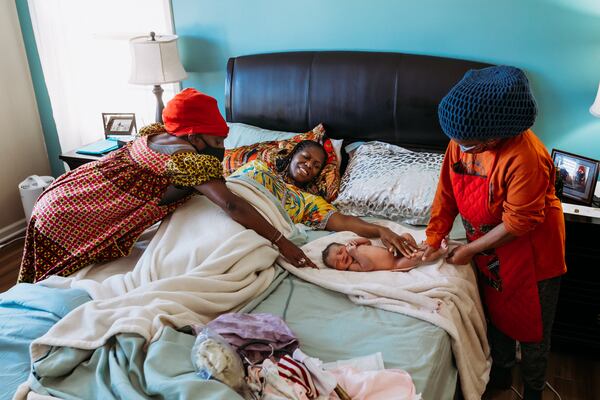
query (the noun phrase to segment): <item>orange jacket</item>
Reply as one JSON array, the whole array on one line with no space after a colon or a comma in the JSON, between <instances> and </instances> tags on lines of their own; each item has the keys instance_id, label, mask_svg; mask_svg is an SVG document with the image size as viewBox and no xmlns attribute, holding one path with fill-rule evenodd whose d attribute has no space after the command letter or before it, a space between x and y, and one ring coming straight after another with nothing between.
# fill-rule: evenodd
<instances>
[{"instance_id":1,"label":"orange jacket","mask_svg":"<svg viewBox=\"0 0 600 400\"><path fill-rule=\"evenodd\" d=\"M531 231L532 245L536 262L535 268L537 279L542 280L561 275L566 272L565 257L565 235L564 218L560 201L555 194L555 167L544 145L530 129L522 134L505 140L495 149L476 154L463 153L455 142L451 141L446 151L435 198L432 207L432 216L426 231L427 243L434 247L439 247L441 240L450 232L454 220L458 213L450 176L451 166L460 161L469 172L482 176L489 176L489 191L488 208L491 213L501 218L507 230L518 238ZM492 170L493 152L496 152L496 161Z\"/></svg>"}]
</instances>

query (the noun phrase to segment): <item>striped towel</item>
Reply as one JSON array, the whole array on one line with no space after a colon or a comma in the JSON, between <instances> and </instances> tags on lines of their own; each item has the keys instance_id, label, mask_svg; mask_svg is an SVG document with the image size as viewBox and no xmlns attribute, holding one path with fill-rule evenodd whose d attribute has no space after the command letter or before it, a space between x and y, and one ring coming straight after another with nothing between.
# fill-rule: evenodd
<instances>
[{"instance_id":1,"label":"striped towel","mask_svg":"<svg viewBox=\"0 0 600 400\"><path fill-rule=\"evenodd\" d=\"M278 372L281 377L299 385L305 388L307 397L310 399L317 398L319 394L312 377L307 368L301 363L293 359L291 356L286 355L281 358L277 364Z\"/></svg>"}]
</instances>

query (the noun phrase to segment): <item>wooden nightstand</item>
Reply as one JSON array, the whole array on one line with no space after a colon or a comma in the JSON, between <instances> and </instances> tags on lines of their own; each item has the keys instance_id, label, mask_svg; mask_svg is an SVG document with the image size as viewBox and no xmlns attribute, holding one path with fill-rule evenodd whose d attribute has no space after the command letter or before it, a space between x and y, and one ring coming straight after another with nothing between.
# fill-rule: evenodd
<instances>
[{"instance_id":1,"label":"wooden nightstand","mask_svg":"<svg viewBox=\"0 0 600 400\"><path fill-rule=\"evenodd\" d=\"M80 166L90 162L98 160L111 151L107 152L102 155L94 155L82 154L75 152L78 150L73 150L68 152L60 154L58 158L65 162L66 162L70 169L72 170ZM118 140L119 147L124 146L128 141L124 141ZM105 141L102 139L93 143Z\"/></svg>"},{"instance_id":2,"label":"wooden nightstand","mask_svg":"<svg viewBox=\"0 0 600 400\"><path fill-rule=\"evenodd\" d=\"M566 233L566 255L567 273L563 276L553 331L552 345L563 349L600 353L600 218L565 213Z\"/></svg>"},{"instance_id":3,"label":"wooden nightstand","mask_svg":"<svg viewBox=\"0 0 600 400\"><path fill-rule=\"evenodd\" d=\"M68 152L60 154L58 158L65 162L69 166L70 170L72 170L80 166L90 162L95 161L101 158L102 156L87 155L83 154L76 153L76 149Z\"/></svg>"}]
</instances>

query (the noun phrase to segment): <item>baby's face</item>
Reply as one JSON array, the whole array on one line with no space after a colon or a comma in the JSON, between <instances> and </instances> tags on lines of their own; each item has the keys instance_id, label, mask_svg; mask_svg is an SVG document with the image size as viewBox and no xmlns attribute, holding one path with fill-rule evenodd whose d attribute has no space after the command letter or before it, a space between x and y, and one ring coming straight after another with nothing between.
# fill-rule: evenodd
<instances>
[{"instance_id":1,"label":"baby's face","mask_svg":"<svg viewBox=\"0 0 600 400\"><path fill-rule=\"evenodd\" d=\"M352 257L348 253L346 246L342 245L335 245L330 249L329 254L327 258L327 264L338 270L347 270L353 261Z\"/></svg>"}]
</instances>

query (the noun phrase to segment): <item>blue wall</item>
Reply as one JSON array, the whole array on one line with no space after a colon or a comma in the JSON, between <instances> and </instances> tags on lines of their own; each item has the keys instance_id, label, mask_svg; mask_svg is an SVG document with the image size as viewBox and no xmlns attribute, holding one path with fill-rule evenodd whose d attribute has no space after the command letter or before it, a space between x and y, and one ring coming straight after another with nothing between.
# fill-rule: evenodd
<instances>
[{"instance_id":1,"label":"blue wall","mask_svg":"<svg viewBox=\"0 0 600 400\"><path fill-rule=\"evenodd\" d=\"M475 0L300 0L172 0L176 32L181 38L179 45L184 65L190 76L183 86L193 86L216 97L222 108L223 100L226 62L228 57L256 53L295 50L361 50L388 51L443 56L519 66L524 69L530 78L539 106L539 116L534 129L549 149L558 148L600 160L600 119L595 118L587 111L594 99L600 78L600 0L504 0L495 2Z\"/></svg>"}]
</instances>

